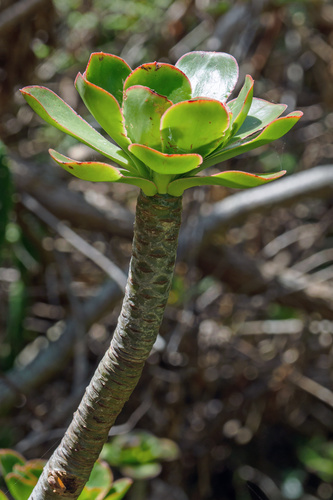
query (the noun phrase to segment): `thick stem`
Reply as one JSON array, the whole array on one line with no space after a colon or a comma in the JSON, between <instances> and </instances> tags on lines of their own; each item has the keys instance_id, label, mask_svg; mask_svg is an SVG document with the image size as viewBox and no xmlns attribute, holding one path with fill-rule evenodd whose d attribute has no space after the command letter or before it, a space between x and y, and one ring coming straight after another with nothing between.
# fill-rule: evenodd
<instances>
[{"instance_id":1,"label":"thick stem","mask_svg":"<svg viewBox=\"0 0 333 500\"><path fill-rule=\"evenodd\" d=\"M181 216L181 199L167 195L157 195L149 198L141 192L138 198L131 263L122 310L109 348L99 365L63 439L45 467L42 476L28 500L77 499L88 479L92 468L107 438L110 428L134 389L140 377L143 367L157 336L169 294L175 261Z\"/></svg>"}]
</instances>

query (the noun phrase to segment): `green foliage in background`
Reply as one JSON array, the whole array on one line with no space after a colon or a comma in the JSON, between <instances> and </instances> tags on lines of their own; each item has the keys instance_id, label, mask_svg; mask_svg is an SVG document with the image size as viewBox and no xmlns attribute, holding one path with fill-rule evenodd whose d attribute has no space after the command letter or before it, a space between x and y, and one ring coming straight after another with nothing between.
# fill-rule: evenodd
<instances>
[{"instance_id":1,"label":"green foliage in background","mask_svg":"<svg viewBox=\"0 0 333 500\"><path fill-rule=\"evenodd\" d=\"M4 479L6 487L14 500L27 500L34 488L46 462L38 459L26 461L24 457L15 451L3 448L0 452L0 472ZM114 481L112 472L108 465L103 461L98 460L93 469L88 482L79 497L79 500L121 500L129 489L133 481L128 478L122 478ZM0 500L9 499L4 492L0 490ZM55 487L61 491L62 487L60 478L58 483Z\"/></svg>"}]
</instances>

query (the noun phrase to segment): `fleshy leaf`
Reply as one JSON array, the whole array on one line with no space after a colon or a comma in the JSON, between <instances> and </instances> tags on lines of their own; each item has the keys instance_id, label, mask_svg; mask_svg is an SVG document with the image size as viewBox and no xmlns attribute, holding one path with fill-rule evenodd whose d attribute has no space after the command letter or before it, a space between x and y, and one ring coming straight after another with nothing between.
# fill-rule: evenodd
<instances>
[{"instance_id":1,"label":"fleshy leaf","mask_svg":"<svg viewBox=\"0 0 333 500\"><path fill-rule=\"evenodd\" d=\"M124 82L132 70L124 60L114 55L101 52L91 54L85 73L85 76L88 81L100 87L115 97L121 106L122 105L123 89Z\"/></svg>"},{"instance_id":2,"label":"fleshy leaf","mask_svg":"<svg viewBox=\"0 0 333 500\"><path fill-rule=\"evenodd\" d=\"M303 114L301 111L296 111L284 117L278 118L271 123L263 130L255 135L245 140L233 143L219 151L214 152L211 156L204 160L202 167L203 169L234 157L256 148L260 147L278 139L283 136L296 124Z\"/></svg>"},{"instance_id":3,"label":"fleshy leaf","mask_svg":"<svg viewBox=\"0 0 333 500\"><path fill-rule=\"evenodd\" d=\"M5 479L6 485L10 493L15 500L26 500L29 498L34 487L37 483L37 478L26 479L19 474L15 473L11 473L6 475Z\"/></svg>"},{"instance_id":4,"label":"fleshy leaf","mask_svg":"<svg viewBox=\"0 0 333 500\"><path fill-rule=\"evenodd\" d=\"M145 145L155 149L161 150L160 124L161 118L164 113L173 103L165 97L160 95L148 88L138 85L129 88L124 94L123 110L127 133L133 143L137 143Z\"/></svg>"},{"instance_id":5,"label":"fleshy leaf","mask_svg":"<svg viewBox=\"0 0 333 500\"><path fill-rule=\"evenodd\" d=\"M143 64L134 70L125 81L124 90L136 85L139 85L147 87L170 100L174 103L177 103L191 98L191 85L188 79L183 72L170 64L153 62L155 63Z\"/></svg>"},{"instance_id":6,"label":"fleshy leaf","mask_svg":"<svg viewBox=\"0 0 333 500\"><path fill-rule=\"evenodd\" d=\"M92 127L58 96L53 92L45 87L35 86L30 86L21 90L21 92L28 103L37 114L48 123L52 125L75 138L99 152L103 155L113 160L125 168L131 168L131 164L127 155L119 148L107 140Z\"/></svg>"},{"instance_id":7,"label":"fleshy leaf","mask_svg":"<svg viewBox=\"0 0 333 500\"><path fill-rule=\"evenodd\" d=\"M138 144L132 144L129 148L130 152L144 163L152 170L160 174L173 175L179 175L190 171L199 166L202 162L202 157L198 154L165 154L151 148Z\"/></svg>"},{"instance_id":8,"label":"fleshy leaf","mask_svg":"<svg viewBox=\"0 0 333 500\"><path fill-rule=\"evenodd\" d=\"M16 464L23 465L24 465L26 461L24 457L22 455L15 451L10 449L0 449L0 471L3 476L4 476L9 473L12 472L13 468Z\"/></svg>"},{"instance_id":9,"label":"fleshy leaf","mask_svg":"<svg viewBox=\"0 0 333 500\"><path fill-rule=\"evenodd\" d=\"M8 500L8 498L0 489L0 500Z\"/></svg>"},{"instance_id":10,"label":"fleshy leaf","mask_svg":"<svg viewBox=\"0 0 333 500\"><path fill-rule=\"evenodd\" d=\"M239 171L226 171L221 173L210 176L185 177L171 182L168 187L168 194L175 196L180 196L183 194L184 190L192 187L204 185L219 185L231 188L236 188L241 189L255 187L279 178L284 175L287 171L282 171L270 174L260 174L256 175Z\"/></svg>"},{"instance_id":11,"label":"fleshy leaf","mask_svg":"<svg viewBox=\"0 0 333 500\"><path fill-rule=\"evenodd\" d=\"M100 125L119 146L126 150L131 141L127 138L126 130L124 124L124 120L118 101L108 92L92 83L89 82L79 73L76 78L75 85L82 99L90 113L92 114Z\"/></svg>"},{"instance_id":12,"label":"fleshy leaf","mask_svg":"<svg viewBox=\"0 0 333 500\"><path fill-rule=\"evenodd\" d=\"M147 196L153 196L157 191L155 184L151 181L144 178L127 175L123 175L117 168L105 163L92 161L88 162L79 162L71 159L53 150L48 150L51 156L60 166L73 175L83 180L94 182L118 182L126 184L134 185L142 189Z\"/></svg>"},{"instance_id":13,"label":"fleshy leaf","mask_svg":"<svg viewBox=\"0 0 333 500\"><path fill-rule=\"evenodd\" d=\"M215 100L201 99L194 99L196 100L187 101L176 104L169 108L164 114L161 121L161 132L163 147L163 151L167 153L198 153L203 156L207 156L210 152L214 151L223 139L224 134L229 126L229 114L225 106L220 102Z\"/></svg>"},{"instance_id":14,"label":"fleshy leaf","mask_svg":"<svg viewBox=\"0 0 333 500\"><path fill-rule=\"evenodd\" d=\"M239 70L237 62L234 57L225 53L197 51L185 54L176 62L176 67L183 71L190 81L192 88L192 97L206 97L225 102L233 90L237 82Z\"/></svg>"},{"instance_id":15,"label":"fleshy leaf","mask_svg":"<svg viewBox=\"0 0 333 500\"><path fill-rule=\"evenodd\" d=\"M73 160L53 150L48 150L51 156L60 166L73 175L83 180L95 182L102 182L104 181L113 182L117 181L123 177L118 169L106 163L93 161L85 162L81 162Z\"/></svg>"},{"instance_id":16,"label":"fleshy leaf","mask_svg":"<svg viewBox=\"0 0 333 500\"><path fill-rule=\"evenodd\" d=\"M283 104L276 104L257 98L253 98L249 111L242 125L235 136L233 140L237 140L245 138L262 129L270 123L281 115L285 110L287 106Z\"/></svg>"},{"instance_id":17,"label":"fleshy leaf","mask_svg":"<svg viewBox=\"0 0 333 500\"><path fill-rule=\"evenodd\" d=\"M121 500L130 488L133 483L133 481L129 478L122 478L120 479L119 479L113 483L112 487L107 496L104 500Z\"/></svg>"},{"instance_id":18,"label":"fleshy leaf","mask_svg":"<svg viewBox=\"0 0 333 500\"><path fill-rule=\"evenodd\" d=\"M89 479L84 488L82 492L78 498L78 500L103 500L110 489L113 481L113 476L110 468L106 463L101 461L97 461L94 466L90 475Z\"/></svg>"},{"instance_id":19,"label":"fleshy leaf","mask_svg":"<svg viewBox=\"0 0 333 500\"><path fill-rule=\"evenodd\" d=\"M253 97L253 91L254 81L250 75L246 75L245 81L243 86L237 98L227 103L232 113L231 126L231 131L230 135L234 135L239 129L243 123L250 109Z\"/></svg>"}]
</instances>

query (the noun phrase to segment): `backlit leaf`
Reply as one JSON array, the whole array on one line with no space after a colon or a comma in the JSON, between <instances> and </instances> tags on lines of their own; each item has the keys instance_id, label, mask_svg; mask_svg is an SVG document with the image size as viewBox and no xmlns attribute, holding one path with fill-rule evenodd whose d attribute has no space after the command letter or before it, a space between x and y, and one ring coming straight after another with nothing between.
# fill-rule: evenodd
<instances>
[{"instance_id":1,"label":"backlit leaf","mask_svg":"<svg viewBox=\"0 0 333 500\"><path fill-rule=\"evenodd\" d=\"M228 129L229 123L229 115L225 106L217 100L197 99L176 104L169 108L164 114L161 121L161 133L164 153L198 153L203 156L206 156L215 149L223 139L224 132Z\"/></svg>"},{"instance_id":2,"label":"backlit leaf","mask_svg":"<svg viewBox=\"0 0 333 500\"><path fill-rule=\"evenodd\" d=\"M304 114L298 110L284 117L278 118L271 123L262 131L247 139L233 143L219 151L215 151L211 156L204 160L202 167L203 169L244 153L251 150L262 146L280 138L288 132L297 122L301 117Z\"/></svg>"},{"instance_id":3,"label":"backlit leaf","mask_svg":"<svg viewBox=\"0 0 333 500\"><path fill-rule=\"evenodd\" d=\"M271 174L257 174L257 175L239 171L226 171L221 173L210 176L185 177L171 182L168 187L168 194L175 196L180 196L183 194L184 190L192 187L204 185L219 185L231 188L243 189L246 188L255 187L277 179L285 174L287 171L283 171Z\"/></svg>"},{"instance_id":4,"label":"backlit leaf","mask_svg":"<svg viewBox=\"0 0 333 500\"><path fill-rule=\"evenodd\" d=\"M43 120L75 138L126 168L132 166L126 153L112 143L108 141L75 112L74 110L52 91L44 87L36 86L30 86L20 90L23 96L32 108Z\"/></svg>"},{"instance_id":5,"label":"backlit leaf","mask_svg":"<svg viewBox=\"0 0 333 500\"><path fill-rule=\"evenodd\" d=\"M191 171L202 163L202 157L198 154L165 154L158 151L139 144L132 144L129 148L132 154L133 154L143 162L152 170L160 174L173 175L179 175Z\"/></svg>"},{"instance_id":6,"label":"backlit leaf","mask_svg":"<svg viewBox=\"0 0 333 500\"><path fill-rule=\"evenodd\" d=\"M231 127L231 136L235 134L239 129L243 123L250 109L253 97L253 91L254 81L250 75L247 75L243 86L237 98L227 103L229 107L232 112Z\"/></svg>"},{"instance_id":7,"label":"backlit leaf","mask_svg":"<svg viewBox=\"0 0 333 500\"><path fill-rule=\"evenodd\" d=\"M107 181L110 182L114 182L122 178L122 175L118 169L108 164L101 162L90 161L88 162L81 162L73 160L53 150L48 150L51 156L60 166L73 175L83 180L97 182Z\"/></svg>"},{"instance_id":8,"label":"backlit leaf","mask_svg":"<svg viewBox=\"0 0 333 500\"><path fill-rule=\"evenodd\" d=\"M190 99L191 97L191 85L187 77L178 69L170 64L153 62L155 63L144 64L133 71L126 80L124 86L124 90L136 85L141 85L147 87L170 100L174 103Z\"/></svg>"},{"instance_id":9,"label":"backlit leaf","mask_svg":"<svg viewBox=\"0 0 333 500\"><path fill-rule=\"evenodd\" d=\"M101 52L91 54L84 76L90 82L100 87L115 97L121 106L122 103L122 98L124 82L132 70L124 60L114 55Z\"/></svg>"},{"instance_id":10,"label":"backlit leaf","mask_svg":"<svg viewBox=\"0 0 333 500\"><path fill-rule=\"evenodd\" d=\"M126 130L124 124L124 120L118 101L111 94L99 87L89 82L79 73L77 76L75 83L77 89L81 97L87 108L101 126L119 146L126 150L131 141L127 138Z\"/></svg>"},{"instance_id":11,"label":"backlit leaf","mask_svg":"<svg viewBox=\"0 0 333 500\"><path fill-rule=\"evenodd\" d=\"M118 182L126 184L134 185L142 189L147 196L153 196L157 191L155 184L151 181L147 179L139 177L135 177L130 175L124 175L116 168L108 164L100 162L79 162L69 158L53 150L48 150L51 156L60 166L73 175L83 180L95 182Z\"/></svg>"},{"instance_id":12,"label":"backlit leaf","mask_svg":"<svg viewBox=\"0 0 333 500\"><path fill-rule=\"evenodd\" d=\"M287 106L283 104L277 104L271 103L262 99L253 98L249 111L242 125L238 131L234 138L235 141L249 136L265 127L270 123L281 115L285 110Z\"/></svg>"}]
</instances>

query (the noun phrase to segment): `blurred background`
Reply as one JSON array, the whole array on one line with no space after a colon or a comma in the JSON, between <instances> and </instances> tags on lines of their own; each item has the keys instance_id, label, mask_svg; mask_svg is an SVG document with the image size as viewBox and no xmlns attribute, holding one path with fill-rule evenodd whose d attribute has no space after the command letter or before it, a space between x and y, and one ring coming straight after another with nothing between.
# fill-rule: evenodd
<instances>
[{"instance_id":1,"label":"blurred background","mask_svg":"<svg viewBox=\"0 0 333 500\"><path fill-rule=\"evenodd\" d=\"M125 59L133 68L148 60L175 63L180 56L191 50L211 50L232 53L241 65L238 91L248 73L256 80L254 96L288 104L288 112L299 108L305 114L295 128L279 141L227 162L221 168L265 172L287 169L291 189L278 189L279 181L259 190L239 193L217 186L185 191L183 223L178 262L161 334L135 393L119 418L113 434L142 429L177 442L180 457L163 465L162 471L134 495L137 500L224 500L283 499L324 500L333 498L333 346L333 177L333 6L330 0L295 1L281 0L225 1L211 0L23 0L0 0L0 137L3 142L0 153L0 448L13 448L30 458L48 458L56 446L109 342L119 314L122 290L112 279L111 262L126 273L129 260L137 189L130 186L86 183L70 176L54 165L46 152L50 146L79 160L97 156L90 149L39 120L20 95L18 88L31 84L44 85L57 93L94 125L72 84L78 71L84 71L91 51L111 52Z\"/></svg>"}]
</instances>

